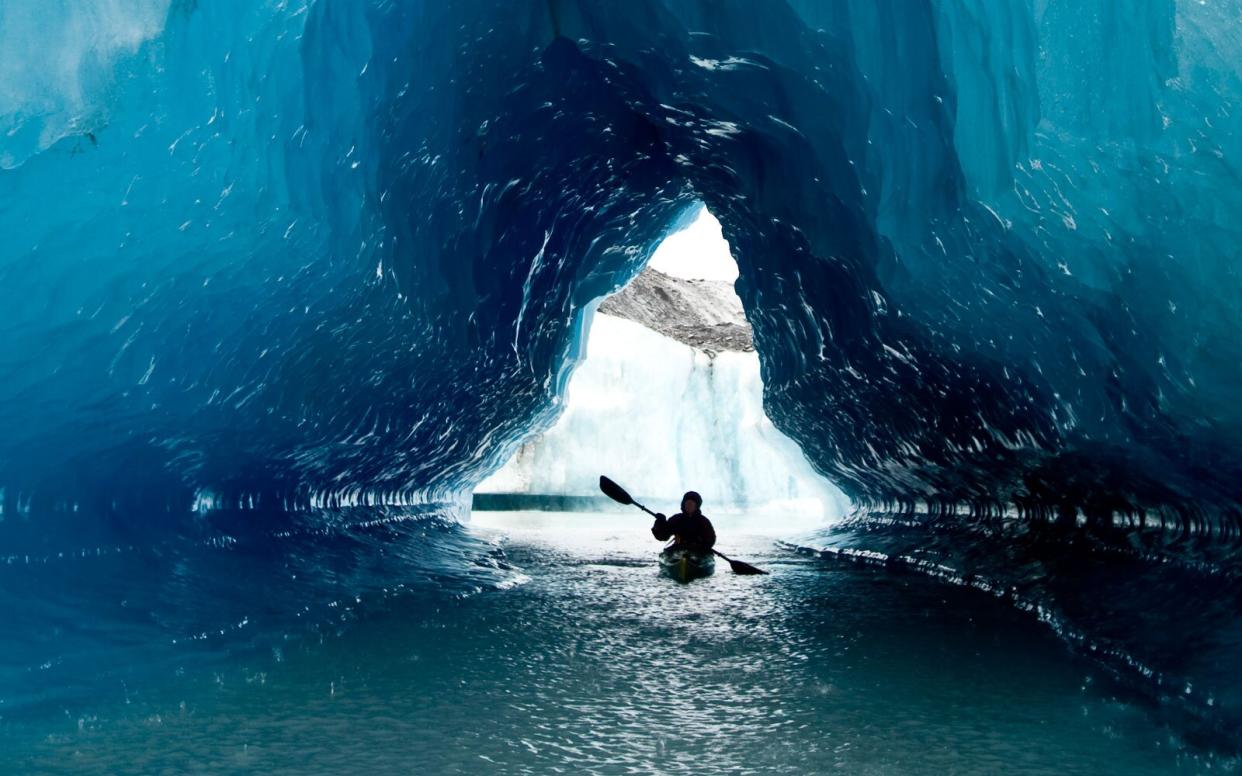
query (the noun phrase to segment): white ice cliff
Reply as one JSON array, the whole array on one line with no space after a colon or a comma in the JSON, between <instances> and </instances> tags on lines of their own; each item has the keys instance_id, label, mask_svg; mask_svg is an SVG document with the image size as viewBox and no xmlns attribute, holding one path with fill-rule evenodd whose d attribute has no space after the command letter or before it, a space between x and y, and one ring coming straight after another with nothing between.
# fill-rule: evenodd
<instances>
[{"instance_id":1,"label":"white ice cliff","mask_svg":"<svg viewBox=\"0 0 1242 776\"><path fill-rule=\"evenodd\" d=\"M796 443L776 429L763 411L760 366L740 302L729 283L706 278L728 277L731 260L726 242L700 239L721 227L706 211L687 229L670 236L652 259L660 267L683 276L679 279L648 268L626 290L606 300L590 324L586 355L569 382L561 415L550 429L526 441L510 461L478 487L476 493L552 497L598 497L598 476L604 473L652 501L652 508L672 509L683 490L700 490L710 511L756 508L791 510L802 516L835 517L844 514L849 502L839 490L813 470Z\"/></svg>"}]
</instances>

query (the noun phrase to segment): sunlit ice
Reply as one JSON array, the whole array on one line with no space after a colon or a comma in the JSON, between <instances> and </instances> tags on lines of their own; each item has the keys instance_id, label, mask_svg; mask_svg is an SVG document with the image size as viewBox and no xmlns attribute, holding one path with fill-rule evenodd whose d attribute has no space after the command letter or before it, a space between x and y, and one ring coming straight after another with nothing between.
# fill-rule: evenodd
<instances>
[{"instance_id":1,"label":"sunlit ice","mask_svg":"<svg viewBox=\"0 0 1242 776\"><path fill-rule=\"evenodd\" d=\"M599 497L598 476L603 473L652 501L652 509L675 514L682 492L695 489L705 496L704 512L731 528L772 535L796 533L847 515L849 500L811 465L796 443L775 427L764 411L759 355L754 349L723 349L707 336L697 348L626 317L628 308L619 304L615 315L607 305L590 320L584 360L577 366L560 404L560 415L549 429L533 434L504 466L475 488L487 504L497 504L506 493L556 504L559 497ZM705 207L696 206L685 229L676 230L659 244L648 267L652 286L639 289L635 305L651 305L667 317L655 325L675 326L677 310L660 306L666 293L696 294L689 302L698 312L724 324L746 326L742 304L731 288L739 273L717 221ZM692 285L670 286L669 276L689 281Z\"/></svg>"}]
</instances>

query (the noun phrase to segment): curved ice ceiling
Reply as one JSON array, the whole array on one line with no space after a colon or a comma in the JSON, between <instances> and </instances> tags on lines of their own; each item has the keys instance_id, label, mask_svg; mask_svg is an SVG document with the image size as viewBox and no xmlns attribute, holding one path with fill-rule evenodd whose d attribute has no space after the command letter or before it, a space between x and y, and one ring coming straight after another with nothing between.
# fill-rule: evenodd
<instances>
[{"instance_id":1,"label":"curved ice ceiling","mask_svg":"<svg viewBox=\"0 0 1242 776\"><path fill-rule=\"evenodd\" d=\"M526 428L543 421L578 352L582 308L633 275L689 204L700 199L719 217L742 270L738 285L762 355L768 413L856 503L903 502L991 510L1014 504L1035 514L1149 509L1184 518L1236 513L1242 498L1238 241L1240 3L1095 0L590 1L147 3L125 5L17 0L0 7L0 332L4 333L0 467L7 508L92 501L185 507L196 490L247 503L426 496L458 491L503 458Z\"/></svg>"}]
</instances>

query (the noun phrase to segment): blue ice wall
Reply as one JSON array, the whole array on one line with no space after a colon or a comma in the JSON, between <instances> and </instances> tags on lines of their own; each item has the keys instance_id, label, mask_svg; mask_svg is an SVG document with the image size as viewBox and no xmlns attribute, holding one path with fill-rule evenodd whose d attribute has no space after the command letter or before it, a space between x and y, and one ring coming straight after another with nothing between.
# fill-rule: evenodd
<instances>
[{"instance_id":1,"label":"blue ice wall","mask_svg":"<svg viewBox=\"0 0 1242 776\"><path fill-rule=\"evenodd\" d=\"M763 358L769 414L858 502L1103 518L1116 511L1173 517L1179 525L1231 526L1242 499L1238 276L1240 3L1175 3L1170 0L925 0L578 0L431 2L140 3L128 8L62 1L55 12L75 24L49 24L46 4L17 0L0 9L0 224L0 329L3 333L0 468L7 509L135 500L180 509L199 491L231 504L417 498L467 487L552 409L591 301L629 278L686 205L700 199L720 218L743 271L738 284Z\"/></svg>"}]
</instances>

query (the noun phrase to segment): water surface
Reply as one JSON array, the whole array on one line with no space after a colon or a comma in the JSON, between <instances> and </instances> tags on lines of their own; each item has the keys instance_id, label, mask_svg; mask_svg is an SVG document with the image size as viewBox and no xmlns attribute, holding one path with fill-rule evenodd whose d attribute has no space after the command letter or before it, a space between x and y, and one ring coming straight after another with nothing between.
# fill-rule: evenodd
<instances>
[{"instance_id":1,"label":"water surface","mask_svg":"<svg viewBox=\"0 0 1242 776\"><path fill-rule=\"evenodd\" d=\"M734 577L722 562L715 576L685 586L657 575L654 543L641 516L476 512L469 527L398 522L381 531L358 522L342 534L246 553L245 540L181 569L194 591L175 601L192 609L210 599L212 616L250 617L251 623L208 639L171 643L179 625L136 625L154 644L117 650L143 658L142 665L113 665L77 691L38 689L28 677L0 720L0 770L85 773L252 771L270 773L404 772L801 773L841 770L851 773L1192 773L1231 765L1185 747L1142 706L1119 695L1090 663L1075 657L1047 628L976 590L800 554L747 525L718 520L724 549L773 572L765 577ZM57 675L57 669L19 671L8 637L9 676ZM224 605L208 582L233 593Z\"/></svg>"}]
</instances>

